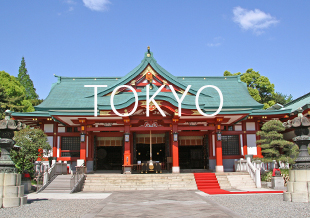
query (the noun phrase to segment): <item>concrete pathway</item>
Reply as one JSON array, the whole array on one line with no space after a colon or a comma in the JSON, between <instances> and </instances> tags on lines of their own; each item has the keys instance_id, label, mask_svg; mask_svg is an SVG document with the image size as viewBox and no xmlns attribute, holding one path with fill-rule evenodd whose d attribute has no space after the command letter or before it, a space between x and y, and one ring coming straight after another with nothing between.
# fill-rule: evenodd
<instances>
[{"instance_id":1,"label":"concrete pathway","mask_svg":"<svg viewBox=\"0 0 310 218\"><path fill-rule=\"evenodd\" d=\"M90 211L90 212L82 216L83 218L102 217L241 217L228 209L219 205L202 195L197 194L199 191L179 191L165 190L163 191L130 191L114 192L100 203L94 206Z\"/></svg>"},{"instance_id":2,"label":"concrete pathway","mask_svg":"<svg viewBox=\"0 0 310 218\"><path fill-rule=\"evenodd\" d=\"M43 199L104 199L110 196L112 194L110 193L76 193L72 194L64 193L41 193L35 194L37 193L33 193L27 195L28 200Z\"/></svg>"}]
</instances>

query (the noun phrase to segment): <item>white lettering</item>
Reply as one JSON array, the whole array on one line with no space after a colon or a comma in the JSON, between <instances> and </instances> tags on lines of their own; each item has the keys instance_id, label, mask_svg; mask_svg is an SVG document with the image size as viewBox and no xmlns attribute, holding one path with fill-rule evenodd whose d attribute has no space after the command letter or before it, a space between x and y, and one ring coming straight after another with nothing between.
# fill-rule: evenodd
<instances>
[{"instance_id":1,"label":"white lettering","mask_svg":"<svg viewBox=\"0 0 310 218\"><path fill-rule=\"evenodd\" d=\"M149 99L149 86L151 85L147 85L146 87L147 91L146 90L147 94L146 109L146 116L149 117L149 103L152 102L161 114L163 117L167 117L166 116L159 106L158 105L154 99L154 98L162 89L165 85L163 85L157 90L153 96Z\"/></svg>"},{"instance_id":2,"label":"white lettering","mask_svg":"<svg viewBox=\"0 0 310 218\"><path fill-rule=\"evenodd\" d=\"M122 85L117 87L113 90L110 100L110 102L111 106L114 113L120 116L131 116L136 110L138 106L138 97L137 93L133 87L126 85ZM128 88L133 91L135 98L135 105L133 110L128 114L123 114L123 115L121 114L115 109L114 104L114 95L115 95L117 90L123 87L124 87Z\"/></svg>"},{"instance_id":3,"label":"white lettering","mask_svg":"<svg viewBox=\"0 0 310 218\"><path fill-rule=\"evenodd\" d=\"M172 85L169 85L170 88L178 103L178 116L181 117L181 104L189 90L191 86L192 85L188 85L188 86L183 94L180 101L180 99L179 99Z\"/></svg>"},{"instance_id":4,"label":"white lettering","mask_svg":"<svg viewBox=\"0 0 310 218\"><path fill-rule=\"evenodd\" d=\"M223 106L223 96L221 91L218 87L211 85L207 85L202 87L198 90L198 91L195 99L196 107L199 112L201 115L209 117L217 115L221 110ZM208 87L213 88L217 91L220 97L220 103L219 107L216 112L210 115L206 114L200 109L198 99L200 94L203 89L208 88Z\"/></svg>"},{"instance_id":5,"label":"white lettering","mask_svg":"<svg viewBox=\"0 0 310 218\"><path fill-rule=\"evenodd\" d=\"M107 85L84 85L84 87L94 87L94 116L97 117L97 88L100 87L107 87Z\"/></svg>"}]
</instances>

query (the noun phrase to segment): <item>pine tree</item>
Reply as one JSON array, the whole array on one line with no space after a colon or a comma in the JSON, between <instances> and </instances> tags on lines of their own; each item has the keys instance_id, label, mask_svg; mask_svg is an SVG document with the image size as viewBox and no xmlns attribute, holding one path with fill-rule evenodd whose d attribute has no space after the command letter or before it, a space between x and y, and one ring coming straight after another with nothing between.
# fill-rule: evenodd
<instances>
[{"instance_id":1,"label":"pine tree","mask_svg":"<svg viewBox=\"0 0 310 218\"><path fill-rule=\"evenodd\" d=\"M16 77L10 75L4 71L0 71L0 79L1 77L0 84L0 112L2 112L8 109L15 112L29 112L34 111L31 100L29 100L25 99L26 94L25 88L18 82ZM3 118L3 112L0 116L1 117Z\"/></svg>"},{"instance_id":2,"label":"pine tree","mask_svg":"<svg viewBox=\"0 0 310 218\"><path fill-rule=\"evenodd\" d=\"M31 80L27 70L25 61L24 57L22 57L21 64L19 68L19 73L17 78L21 85L25 87L26 91L26 99L38 99L38 95L36 93L36 89L34 88L33 81Z\"/></svg>"},{"instance_id":3,"label":"pine tree","mask_svg":"<svg viewBox=\"0 0 310 218\"><path fill-rule=\"evenodd\" d=\"M281 121L277 120L270 120L263 125L261 129L263 131L257 131L257 135L261 136L261 139L256 142L262 149L262 156L263 154L262 162L271 162L276 159L279 167L279 161L292 164L297 156L298 152L298 146L291 142L287 141L283 139L283 134L279 133L284 131L285 127L283 126Z\"/></svg>"},{"instance_id":4,"label":"pine tree","mask_svg":"<svg viewBox=\"0 0 310 218\"><path fill-rule=\"evenodd\" d=\"M5 89L0 83L0 119L3 119L4 117L4 111L5 111L7 106L8 100L7 94L5 93Z\"/></svg>"}]
</instances>

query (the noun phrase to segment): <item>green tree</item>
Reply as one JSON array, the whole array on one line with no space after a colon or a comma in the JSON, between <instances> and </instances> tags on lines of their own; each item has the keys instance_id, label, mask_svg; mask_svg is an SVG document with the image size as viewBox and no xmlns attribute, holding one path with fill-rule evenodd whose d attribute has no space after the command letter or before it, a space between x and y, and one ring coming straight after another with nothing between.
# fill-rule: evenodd
<instances>
[{"instance_id":1,"label":"green tree","mask_svg":"<svg viewBox=\"0 0 310 218\"><path fill-rule=\"evenodd\" d=\"M279 161L292 164L297 156L298 152L298 146L291 142L284 140L283 135L279 132L284 132L285 128L282 124L282 122L278 120L271 120L263 124L261 130L263 131L258 131L256 135L261 136L261 139L257 141L258 146L261 147L263 156L262 161L265 162L271 162L275 159L279 165Z\"/></svg>"},{"instance_id":2,"label":"green tree","mask_svg":"<svg viewBox=\"0 0 310 218\"><path fill-rule=\"evenodd\" d=\"M4 88L0 83L0 119L3 119L4 118L4 114L3 114L6 109L8 102L9 101L6 93Z\"/></svg>"},{"instance_id":3,"label":"green tree","mask_svg":"<svg viewBox=\"0 0 310 218\"><path fill-rule=\"evenodd\" d=\"M21 147L19 151L11 150L11 157L14 162L18 172L22 173L26 170L33 175L34 171L34 167L33 163L41 156L39 150L43 149L43 155L47 155L48 152L51 148L47 141L47 137L41 129L36 128L32 128L28 127L17 132L16 131L13 139L16 141L16 145Z\"/></svg>"},{"instance_id":4,"label":"green tree","mask_svg":"<svg viewBox=\"0 0 310 218\"><path fill-rule=\"evenodd\" d=\"M280 103L278 104L284 105L292 101L293 99L292 95L285 95L279 92L275 92L273 98L275 103Z\"/></svg>"},{"instance_id":5,"label":"green tree","mask_svg":"<svg viewBox=\"0 0 310 218\"><path fill-rule=\"evenodd\" d=\"M263 76L262 76L257 72L252 69L248 69L245 73L241 74L240 72L233 74L228 71L224 71L224 76L232 76L241 75L241 81L245 82L247 85L249 93L257 102L264 104L264 109L266 109L271 106L275 104L275 102L273 98L274 92L274 84L271 83L267 77Z\"/></svg>"},{"instance_id":6,"label":"green tree","mask_svg":"<svg viewBox=\"0 0 310 218\"><path fill-rule=\"evenodd\" d=\"M22 57L21 64L19 68L19 73L17 78L21 85L24 86L26 93L26 99L38 99L38 95L36 94L36 90L34 87L33 81L31 80L26 67L26 63L24 57Z\"/></svg>"},{"instance_id":7,"label":"green tree","mask_svg":"<svg viewBox=\"0 0 310 218\"><path fill-rule=\"evenodd\" d=\"M10 109L11 111L20 112L29 112L34 111L34 108L30 100L25 99L26 93L25 89L17 80L14 76L10 76L9 74L4 71L0 71L0 79L1 77L0 84L4 89L3 91L7 97L7 101L1 101L1 107L3 110Z\"/></svg>"}]
</instances>

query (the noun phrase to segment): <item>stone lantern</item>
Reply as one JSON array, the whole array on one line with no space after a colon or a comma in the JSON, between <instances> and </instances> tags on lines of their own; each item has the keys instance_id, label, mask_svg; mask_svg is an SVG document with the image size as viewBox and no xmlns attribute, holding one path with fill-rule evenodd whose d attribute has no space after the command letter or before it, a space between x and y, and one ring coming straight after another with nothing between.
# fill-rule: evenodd
<instances>
[{"instance_id":1,"label":"stone lantern","mask_svg":"<svg viewBox=\"0 0 310 218\"><path fill-rule=\"evenodd\" d=\"M289 120L283 124L286 128L293 129L296 136L292 140L299 146L299 154L295 161L295 164L292 165L292 170L289 170L289 177L290 181L289 181L287 186L288 190L284 195L284 201L301 202L309 202L310 196L309 198L310 190L310 156L308 152L308 144L310 143L310 139L309 132L310 122L307 117L303 116L301 107L298 110L298 116L292 120Z\"/></svg>"},{"instance_id":2,"label":"stone lantern","mask_svg":"<svg viewBox=\"0 0 310 218\"><path fill-rule=\"evenodd\" d=\"M0 121L0 146L1 150L0 165L0 207L16 207L27 203L27 197L24 197L24 187L21 183L21 174L16 173L15 163L10 159L10 151L13 147L15 143L13 139L14 135L14 131L17 131L25 127L20 121L11 120L11 111L7 110L5 113L5 119Z\"/></svg>"}]
</instances>

